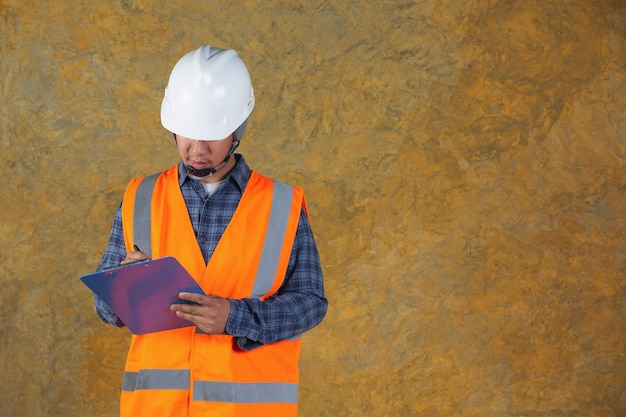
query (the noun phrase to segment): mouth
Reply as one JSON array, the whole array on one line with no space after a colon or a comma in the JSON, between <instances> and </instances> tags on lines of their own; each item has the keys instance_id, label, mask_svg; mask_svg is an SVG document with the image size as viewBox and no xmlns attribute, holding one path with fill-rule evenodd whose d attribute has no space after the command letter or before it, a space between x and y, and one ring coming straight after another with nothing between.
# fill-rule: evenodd
<instances>
[{"instance_id":1,"label":"mouth","mask_svg":"<svg viewBox=\"0 0 626 417\"><path fill-rule=\"evenodd\" d=\"M211 165L209 162L205 161L194 160L190 160L188 165L189 165L197 169L203 169L211 167Z\"/></svg>"}]
</instances>

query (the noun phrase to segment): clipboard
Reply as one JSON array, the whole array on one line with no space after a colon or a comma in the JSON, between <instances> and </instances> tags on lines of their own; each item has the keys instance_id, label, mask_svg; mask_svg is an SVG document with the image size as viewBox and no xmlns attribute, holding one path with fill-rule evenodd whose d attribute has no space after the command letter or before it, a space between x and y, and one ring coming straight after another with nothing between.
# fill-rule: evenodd
<instances>
[{"instance_id":1,"label":"clipboard","mask_svg":"<svg viewBox=\"0 0 626 417\"><path fill-rule=\"evenodd\" d=\"M170 256L157 259L141 261L102 271L81 276L80 280L105 302L130 330L134 334L138 335L160 331L195 326L190 322L178 317L170 309L171 304L188 302L177 298L180 291L205 294L194 279L174 257Z\"/></svg>"}]
</instances>

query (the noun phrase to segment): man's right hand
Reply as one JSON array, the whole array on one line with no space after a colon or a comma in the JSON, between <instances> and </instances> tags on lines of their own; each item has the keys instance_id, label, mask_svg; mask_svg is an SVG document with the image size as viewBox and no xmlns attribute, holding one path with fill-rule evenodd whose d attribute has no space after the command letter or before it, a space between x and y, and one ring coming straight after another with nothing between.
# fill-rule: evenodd
<instances>
[{"instance_id":1,"label":"man's right hand","mask_svg":"<svg viewBox=\"0 0 626 417\"><path fill-rule=\"evenodd\" d=\"M149 256L145 253L141 251L135 251L127 253L126 257L120 264L120 265L124 265L129 263L136 262L149 259Z\"/></svg>"}]
</instances>

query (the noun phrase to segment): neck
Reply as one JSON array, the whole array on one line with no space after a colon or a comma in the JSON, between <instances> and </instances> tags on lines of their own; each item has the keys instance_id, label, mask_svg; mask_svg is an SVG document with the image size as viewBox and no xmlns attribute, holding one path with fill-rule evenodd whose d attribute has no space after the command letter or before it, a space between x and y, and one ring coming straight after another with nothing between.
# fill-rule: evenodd
<instances>
[{"instance_id":1,"label":"neck","mask_svg":"<svg viewBox=\"0 0 626 417\"><path fill-rule=\"evenodd\" d=\"M224 179L236 165L236 159L234 153L224 165L219 168L217 172L212 175L202 178L192 177L202 183L215 183L220 181Z\"/></svg>"}]
</instances>

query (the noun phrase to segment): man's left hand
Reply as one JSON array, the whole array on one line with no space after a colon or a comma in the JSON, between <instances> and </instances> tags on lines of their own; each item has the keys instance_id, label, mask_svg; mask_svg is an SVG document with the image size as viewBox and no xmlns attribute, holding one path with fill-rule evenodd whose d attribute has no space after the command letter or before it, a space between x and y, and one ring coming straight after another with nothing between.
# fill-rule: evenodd
<instances>
[{"instance_id":1,"label":"man's left hand","mask_svg":"<svg viewBox=\"0 0 626 417\"><path fill-rule=\"evenodd\" d=\"M195 293L181 292L178 297L182 300L189 301L195 304L172 304L170 309L175 312L178 316L195 324L199 329L208 334L225 334L226 323L228 319L230 311L230 303L228 299L213 295L204 295Z\"/></svg>"}]
</instances>

